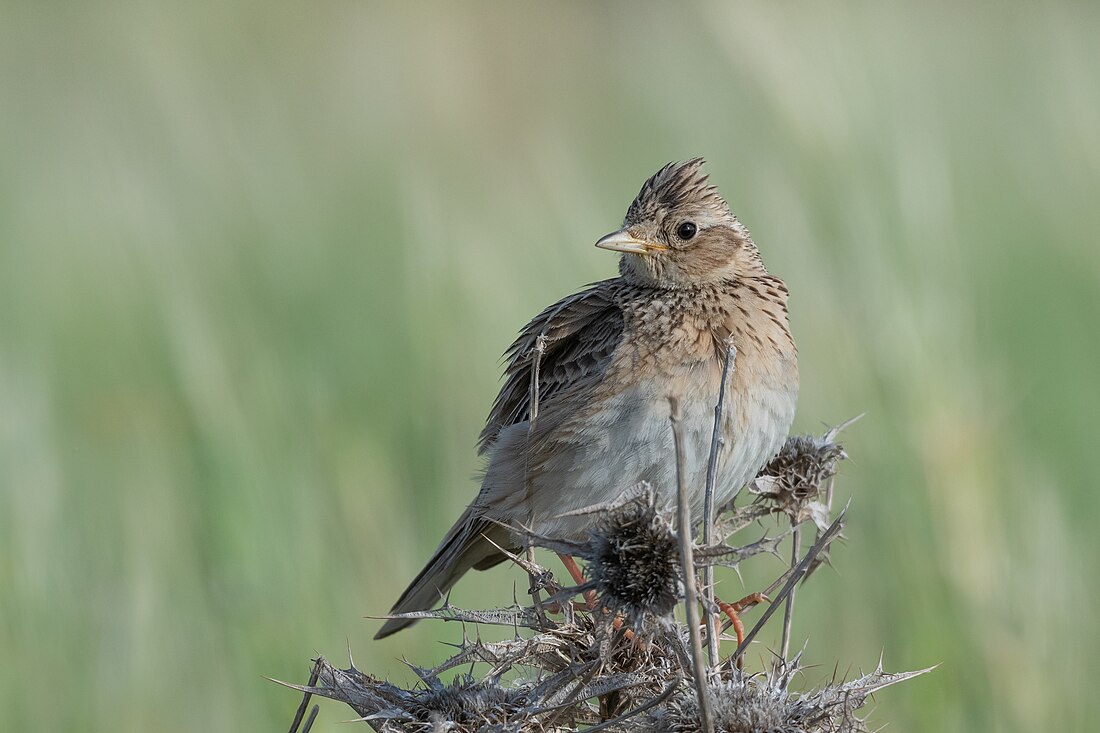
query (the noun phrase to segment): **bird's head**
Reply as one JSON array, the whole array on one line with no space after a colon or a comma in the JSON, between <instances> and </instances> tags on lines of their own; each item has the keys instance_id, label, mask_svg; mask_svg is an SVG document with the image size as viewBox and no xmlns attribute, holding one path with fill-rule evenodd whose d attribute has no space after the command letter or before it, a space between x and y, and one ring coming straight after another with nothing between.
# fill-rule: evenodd
<instances>
[{"instance_id":1,"label":"bird's head","mask_svg":"<svg viewBox=\"0 0 1100 733\"><path fill-rule=\"evenodd\" d=\"M630 206L621 229L603 237L596 243L597 247L623 253L620 263L620 273L627 280L657 287L678 288L689 287L741 276L766 273L758 251L747 230L731 212L727 203L708 182L706 174L702 172L703 158L695 158L684 163L669 163L647 180Z\"/></svg>"}]
</instances>

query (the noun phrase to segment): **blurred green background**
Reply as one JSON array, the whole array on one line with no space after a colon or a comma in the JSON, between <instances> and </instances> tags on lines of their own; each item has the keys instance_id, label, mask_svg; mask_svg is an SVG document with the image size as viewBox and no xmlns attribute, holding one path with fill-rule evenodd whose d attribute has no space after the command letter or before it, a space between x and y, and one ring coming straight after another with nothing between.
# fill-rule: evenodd
<instances>
[{"instance_id":1,"label":"blurred green background","mask_svg":"<svg viewBox=\"0 0 1100 733\"><path fill-rule=\"evenodd\" d=\"M614 257L590 245L617 225L642 181L666 161L706 155L712 176L790 289L804 382L796 428L805 431L868 412L849 433L840 493L853 498L847 542L799 596L795 640L809 637L807 682L877 662L898 670L941 664L935 673L878 695L874 720L897 730L1088 730L1100 714L1100 652L1096 467L1100 292L1100 6L1094 3L1000 4L759 3L754 5L605 3L420 5L208 3L29 3L0 5L0 658L0 709L10 730L284 730L299 698L262 677L303 682L316 652L344 662L349 644L359 668L409 681L399 656L426 663L443 656L458 627L424 625L377 644L369 615L384 612L476 490L474 442L498 384L499 356L525 319L556 298L615 271ZM501 568L463 581L454 598L461 603L507 602L522 576ZM335 731L351 711L329 703L314 730Z\"/></svg>"}]
</instances>

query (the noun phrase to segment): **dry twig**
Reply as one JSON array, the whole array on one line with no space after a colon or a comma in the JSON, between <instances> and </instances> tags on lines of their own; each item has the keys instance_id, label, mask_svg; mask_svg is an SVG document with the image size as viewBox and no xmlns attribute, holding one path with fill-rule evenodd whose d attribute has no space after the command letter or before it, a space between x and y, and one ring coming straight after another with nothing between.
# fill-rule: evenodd
<instances>
[{"instance_id":1,"label":"dry twig","mask_svg":"<svg viewBox=\"0 0 1100 733\"><path fill-rule=\"evenodd\" d=\"M724 409L726 389L729 375L735 364L736 347L731 340L727 340L718 398L714 411L714 420L706 476L703 528L703 544L708 547L712 544L715 518L714 493L719 452L724 442L721 428ZM718 642L715 615L716 608L713 565L707 564L703 570L703 584L706 603L706 621L709 663L713 666L718 663Z\"/></svg>"},{"instance_id":2,"label":"dry twig","mask_svg":"<svg viewBox=\"0 0 1100 733\"><path fill-rule=\"evenodd\" d=\"M795 598L797 588L793 586L785 604L780 655L781 659L785 662L788 656ZM796 567L800 551L800 535L799 526L792 527L791 548L791 568Z\"/></svg>"},{"instance_id":3,"label":"dry twig","mask_svg":"<svg viewBox=\"0 0 1100 733\"><path fill-rule=\"evenodd\" d=\"M678 491L677 496L677 529L685 595L685 610L691 647L690 647L694 681L698 694L701 729L706 733L714 733L714 723L707 687L707 669L704 661L699 627L700 623L696 589L690 502L686 481L685 453L681 410L678 399L669 396L671 422L674 439Z\"/></svg>"}]
</instances>

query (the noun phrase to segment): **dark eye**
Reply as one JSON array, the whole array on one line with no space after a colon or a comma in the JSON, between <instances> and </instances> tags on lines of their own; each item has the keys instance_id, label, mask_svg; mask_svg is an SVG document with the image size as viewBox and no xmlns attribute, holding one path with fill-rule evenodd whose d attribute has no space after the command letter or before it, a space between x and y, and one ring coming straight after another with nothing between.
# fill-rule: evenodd
<instances>
[{"instance_id":1,"label":"dark eye","mask_svg":"<svg viewBox=\"0 0 1100 733\"><path fill-rule=\"evenodd\" d=\"M680 224L677 230L677 236L683 240L689 240L694 237L697 231L696 225L692 222L688 221Z\"/></svg>"}]
</instances>

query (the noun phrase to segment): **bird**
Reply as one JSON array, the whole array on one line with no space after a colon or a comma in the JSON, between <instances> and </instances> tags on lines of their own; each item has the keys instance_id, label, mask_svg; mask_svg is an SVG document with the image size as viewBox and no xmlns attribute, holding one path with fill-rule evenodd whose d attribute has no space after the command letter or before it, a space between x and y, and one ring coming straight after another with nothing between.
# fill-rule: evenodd
<instances>
[{"instance_id":1,"label":"bird","mask_svg":"<svg viewBox=\"0 0 1100 733\"><path fill-rule=\"evenodd\" d=\"M648 482L663 511L676 507L677 480L669 397L680 403L685 473L693 525L703 519L706 469L727 352L735 355L728 373L714 492L714 507L730 501L782 447L794 419L799 383L797 349L789 327L787 285L766 269L755 242L704 172L702 157L667 164L646 180L628 208L621 228L597 240L597 248L619 253L618 277L598 281L546 308L527 323L505 355L505 379L478 440L478 453L487 459L479 493L448 532L428 562L395 603L376 640L413 624L416 619L391 616L434 608L467 571L488 569L524 547L526 533L582 543L596 519L579 509L615 501L640 482Z\"/></svg>"}]
</instances>

